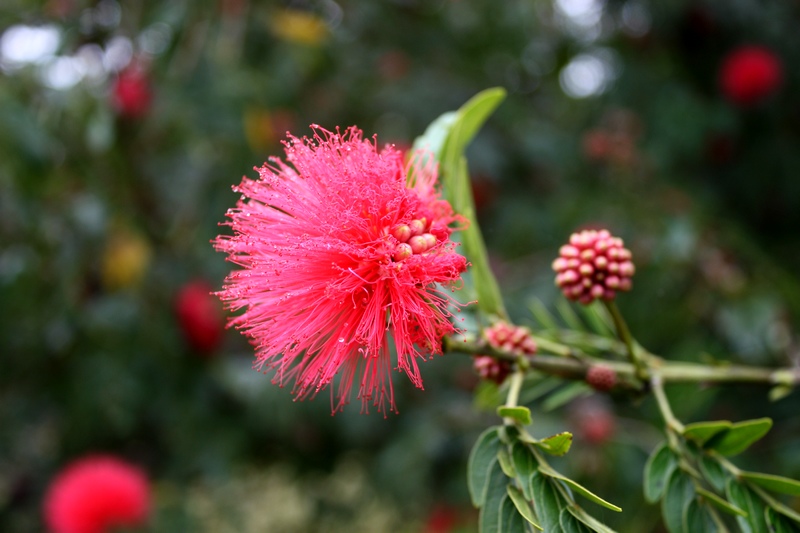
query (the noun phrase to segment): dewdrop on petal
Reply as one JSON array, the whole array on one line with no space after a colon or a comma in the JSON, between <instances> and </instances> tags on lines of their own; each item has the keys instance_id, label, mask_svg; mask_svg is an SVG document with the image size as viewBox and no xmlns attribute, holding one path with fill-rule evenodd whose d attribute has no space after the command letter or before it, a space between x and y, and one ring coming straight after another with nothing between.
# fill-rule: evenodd
<instances>
[{"instance_id":1,"label":"dewdrop on petal","mask_svg":"<svg viewBox=\"0 0 800 533\"><path fill-rule=\"evenodd\" d=\"M590 304L594 299L613 300L617 291L628 291L632 288L631 278L635 272L635 268L630 251L624 247L622 239L613 236L606 230L585 230L571 235L569 243L561 247L558 258L551 265L556 274L556 284L568 299L578 301L583 304Z\"/></svg>"}]
</instances>

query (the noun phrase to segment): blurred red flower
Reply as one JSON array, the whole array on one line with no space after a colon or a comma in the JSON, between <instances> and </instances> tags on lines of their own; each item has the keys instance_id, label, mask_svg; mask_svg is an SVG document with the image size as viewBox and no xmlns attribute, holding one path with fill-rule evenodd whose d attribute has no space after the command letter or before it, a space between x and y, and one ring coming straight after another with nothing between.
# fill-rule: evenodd
<instances>
[{"instance_id":1,"label":"blurred red flower","mask_svg":"<svg viewBox=\"0 0 800 533\"><path fill-rule=\"evenodd\" d=\"M113 83L112 92L112 103L120 115L131 118L139 118L147 114L151 107L153 95L150 81L144 69L138 66L133 66L121 71Z\"/></svg>"},{"instance_id":2,"label":"blurred red flower","mask_svg":"<svg viewBox=\"0 0 800 533\"><path fill-rule=\"evenodd\" d=\"M211 285L203 280L195 280L184 285L177 294L175 302L175 312L183 335L187 343L196 351L202 354L209 354L219 348L224 332L224 316L222 307L219 301L213 294L213 289Z\"/></svg>"},{"instance_id":3,"label":"blurred red flower","mask_svg":"<svg viewBox=\"0 0 800 533\"><path fill-rule=\"evenodd\" d=\"M783 65L775 53L766 47L753 45L745 45L734 50L723 60L719 73L719 83L724 96L733 103L742 106L748 106L758 103L776 91L783 79Z\"/></svg>"},{"instance_id":4,"label":"blurred red flower","mask_svg":"<svg viewBox=\"0 0 800 533\"><path fill-rule=\"evenodd\" d=\"M145 474L141 469L113 456L98 455L85 457L70 464L53 479L45 496L43 507L45 523L51 533L107 533L118 527L137 527L146 524L150 510L150 488Z\"/></svg>"}]
</instances>

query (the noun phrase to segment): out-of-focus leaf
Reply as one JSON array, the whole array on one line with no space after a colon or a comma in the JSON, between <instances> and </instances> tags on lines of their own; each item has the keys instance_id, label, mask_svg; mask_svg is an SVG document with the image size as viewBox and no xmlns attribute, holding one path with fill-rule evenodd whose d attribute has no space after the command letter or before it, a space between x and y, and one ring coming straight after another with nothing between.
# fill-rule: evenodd
<instances>
[{"instance_id":1,"label":"out-of-focus leaf","mask_svg":"<svg viewBox=\"0 0 800 533\"><path fill-rule=\"evenodd\" d=\"M752 444L760 439L768 432L772 425L772 420L768 418L763 418L759 419L749 420L733 424L727 431L719 433L706 442L705 447L712 449L723 455L729 456L736 455L746 450Z\"/></svg>"},{"instance_id":2,"label":"out-of-focus leaf","mask_svg":"<svg viewBox=\"0 0 800 533\"><path fill-rule=\"evenodd\" d=\"M730 503L718 496L700 487L696 487L695 489L698 495L702 496L704 498L710 503L729 514L733 515L746 516L747 514L744 510Z\"/></svg>"},{"instance_id":3,"label":"out-of-focus leaf","mask_svg":"<svg viewBox=\"0 0 800 533\"><path fill-rule=\"evenodd\" d=\"M717 528L707 508L696 500L692 500L687 507L684 519L684 529L688 532L717 533Z\"/></svg>"},{"instance_id":4,"label":"out-of-focus leaf","mask_svg":"<svg viewBox=\"0 0 800 533\"><path fill-rule=\"evenodd\" d=\"M506 446L501 446L498 451L497 458L501 467L501 468L508 478L513 478L517 476L510 454Z\"/></svg>"},{"instance_id":5,"label":"out-of-focus leaf","mask_svg":"<svg viewBox=\"0 0 800 533\"><path fill-rule=\"evenodd\" d=\"M569 509L566 508L561 510L560 519L560 524L561 530L565 533L589 533L592 531L571 513Z\"/></svg>"},{"instance_id":6,"label":"out-of-focus leaf","mask_svg":"<svg viewBox=\"0 0 800 533\"><path fill-rule=\"evenodd\" d=\"M753 472L741 472L740 477L750 482L772 491L795 496L800 496L800 481L780 476Z\"/></svg>"},{"instance_id":7,"label":"out-of-focus leaf","mask_svg":"<svg viewBox=\"0 0 800 533\"><path fill-rule=\"evenodd\" d=\"M572 434L568 432L562 432L543 439L535 443L535 445L544 451L552 455L560 456L566 454L569 450L571 446L573 438Z\"/></svg>"},{"instance_id":8,"label":"out-of-focus leaf","mask_svg":"<svg viewBox=\"0 0 800 533\"><path fill-rule=\"evenodd\" d=\"M698 461L701 470L704 476L715 489L721 492L724 491L729 476L716 459L704 454L701 454Z\"/></svg>"},{"instance_id":9,"label":"out-of-focus leaf","mask_svg":"<svg viewBox=\"0 0 800 533\"><path fill-rule=\"evenodd\" d=\"M745 531L752 531L752 533L770 533L764 518L765 507L759 498L747 487L738 483L734 479L730 479L726 486L726 494L729 501L747 513L747 517L737 516L736 520L740 527Z\"/></svg>"},{"instance_id":10,"label":"out-of-focus leaf","mask_svg":"<svg viewBox=\"0 0 800 533\"><path fill-rule=\"evenodd\" d=\"M729 421L712 421L708 422L700 422L688 424L684 427L683 436L702 445L710 439L721 432L729 430L733 424Z\"/></svg>"},{"instance_id":11,"label":"out-of-focus leaf","mask_svg":"<svg viewBox=\"0 0 800 533\"><path fill-rule=\"evenodd\" d=\"M498 525L500 533L527 533L527 529L523 518L518 511L514 501L507 495L501 502L500 521Z\"/></svg>"},{"instance_id":12,"label":"out-of-focus leaf","mask_svg":"<svg viewBox=\"0 0 800 533\"><path fill-rule=\"evenodd\" d=\"M512 485L507 486L508 494L510 498L520 515L538 529L542 529L537 520L537 518L532 508L526 498L521 491Z\"/></svg>"},{"instance_id":13,"label":"out-of-focus leaf","mask_svg":"<svg viewBox=\"0 0 800 533\"><path fill-rule=\"evenodd\" d=\"M526 445L520 442L514 442L512 449L512 460L517 474L517 478L525 498L529 500L533 499L531 483L531 477L537 468L535 460L531 452Z\"/></svg>"},{"instance_id":14,"label":"out-of-focus leaf","mask_svg":"<svg viewBox=\"0 0 800 533\"><path fill-rule=\"evenodd\" d=\"M508 483L508 479L502 471L497 461L495 461L490 469L488 478L487 487L484 504L480 511L479 520L480 533L501 533L500 527L502 500L507 497L506 488Z\"/></svg>"},{"instance_id":15,"label":"out-of-focus leaf","mask_svg":"<svg viewBox=\"0 0 800 533\"><path fill-rule=\"evenodd\" d=\"M694 500L695 492L690 478L679 469L675 469L669 478L667 484L662 502L662 515L665 525L670 533L694 533L696 532L686 530L684 526L685 518L689 504Z\"/></svg>"},{"instance_id":16,"label":"out-of-focus leaf","mask_svg":"<svg viewBox=\"0 0 800 533\"><path fill-rule=\"evenodd\" d=\"M543 411L552 411L579 397L585 396L593 393L593 389L583 381L576 381L566 385L545 399L541 406Z\"/></svg>"},{"instance_id":17,"label":"out-of-focus leaf","mask_svg":"<svg viewBox=\"0 0 800 533\"><path fill-rule=\"evenodd\" d=\"M497 461L497 456L500 445L500 441L498 435L498 427L494 426L487 429L480 435L470 454L467 465L468 477L468 487L474 507L482 507L485 501L487 486L492 465Z\"/></svg>"},{"instance_id":18,"label":"out-of-focus leaf","mask_svg":"<svg viewBox=\"0 0 800 533\"><path fill-rule=\"evenodd\" d=\"M661 499L667 482L672 474L677 465L677 458L665 441L652 452L645 466L644 473L644 492L645 498L649 503L654 503Z\"/></svg>"},{"instance_id":19,"label":"out-of-focus leaf","mask_svg":"<svg viewBox=\"0 0 800 533\"><path fill-rule=\"evenodd\" d=\"M800 529L790 520L777 512L773 509L769 507L765 509L765 520L769 528L771 533L800 533Z\"/></svg>"},{"instance_id":20,"label":"out-of-focus leaf","mask_svg":"<svg viewBox=\"0 0 800 533\"><path fill-rule=\"evenodd\" d=\"M793 387L785 385L777 385L769 390L768 396L770 401L775 402L780 400L786 397L792 393L794 389Z\"/></svg>"},{"instance_id":21,"label":"out-of-focus leaf","mask_svg":"<svg viewBox=\"0 0 800 533\"><path fill-rule=\"evenodd\" d=\"M509 407L505 406L501 406L497 408L497 414L501 417L506 418L510 418L523 425L528 425L532 422L530 410L529 408L522 406Z\"/></svg>"},{"instance_id":22,"label":"out-of-focus leaf","mask_svg":"<svg viewBox=\"0 0 800 533\"><path fill-rule=\"evenodd\" d=\"M536 515L543 530L547 532L554 531L558 531L560 520L560 513L565 504L558 494L550 479L538 472L533 475L532 484L534 497L533 499Z\"/></svg>"}]
</instances>

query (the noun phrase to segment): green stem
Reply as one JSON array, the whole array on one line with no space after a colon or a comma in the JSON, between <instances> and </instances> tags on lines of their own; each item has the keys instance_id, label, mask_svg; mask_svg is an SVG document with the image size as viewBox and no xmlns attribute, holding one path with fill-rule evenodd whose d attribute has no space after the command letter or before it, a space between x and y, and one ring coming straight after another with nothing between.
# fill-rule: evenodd
<instances>
[{"instance_id":1,"label":"green stem","mask_svg":"<svg viewBox=\"0 0 800 533\"><path fill-rule=\"evenodd\" d=\"M614 300L608 301L603 301L612 318L619 337L624 343L628 351L628 355L636 370L636 375L640 380L645 381L648 379L648 370L644 361L640 356L635 346L629 329Z\"/></svg>"},{"instance_id":2,"label":"green stem","mask_svg":"<svg viewBox=\"0 0 800 533\"><path fill-rule=\"evenodd\" d=\"M524 370L518 369L510 376L510 384L505 406L508 407L516 407L518 404L519 396L523 382L524 376Z\"/></svg>"},{"instance_id":3,"label":"green stem","mask_svg":"<svg viewBox=\"0 0 800 533\"><path fill-rule=\"evenodd\" d=\"M652 390L661 414L669 431L667 433L673 432L681 435L685 427L674 415L665 392L662 376L658 373L654 373L651 378L650 382ZM670 434L670 443L672 444L673 436Z\"/></svg>"}]
</instances>

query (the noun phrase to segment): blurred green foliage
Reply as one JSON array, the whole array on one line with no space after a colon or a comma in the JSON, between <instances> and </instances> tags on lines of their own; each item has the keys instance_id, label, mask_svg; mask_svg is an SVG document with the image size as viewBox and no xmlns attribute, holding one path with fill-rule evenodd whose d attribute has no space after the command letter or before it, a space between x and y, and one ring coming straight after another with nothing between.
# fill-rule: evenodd
<instances>
[{"instance_id":1,"label":"blurred green foliage","mask_svg":"<svg viewBox=\"0 0 800 533\"><path fill-rule=\"evenodd\" d=\"M357 406L331 419L326 397L300 404L251 368L252 348L233 331L211 356L193 353L183 338L173 308L182 285L199 277L219 286L229 266L208 244L236 197L229 189L270 155L280 155L285 130L302 135L313 122L328 128L356 124L380 140L406 146L434 119L488 86L504 86L509 95L468 151L479 220L512 318L530 324L527 308L534 295L551 305L557 298L549 265L559 245L578 227L603 224L625 239L639 266L633 293L619 301L636 337L651 350L678 359L700 359L707 353L759 365L794 365L799 355L800 269L800 106L797 97L800 57L799 8L793 3L524 0L497 2L422 0L251 2L247 0L136 2L64 0L6 0L0 8L0 327L0 531L40 530L40 501L50 476L68 461L90 451L113 451L145 466L157 486L157 531L198 531L202 522L249 532L265 525L252 517L225 517L217 487L231 485L257 501L261 476L305 488L349 465L372 488L385 516L353 498L332 503L314 492L302 504L322 532L359 510L391 525L399 512L416 517L405 526L418 529L439 506L456 509L456 528L475 528L463 474L472 440L497 418L472 407L470 361L454 355L425 364L425 393L400 384L397 417L360 416ZM659 436L655 410L649 400L640 405L598 399L533 416L543 434L572 429L579 437L562 469L631 513L602 517L625 531L655 531L658 513L641 502L641 470ZM681 419L775 417L775 430L746 461L758 461L760 470L800 475L800 424L794 395L770 405L761 388L710 389L685 386L671 392ZM785 65L784 84L772 97L752 108L740 109L722 99L716 73L724 54L744 42L768 45ZM142 70L153 99L140 116L125 116L113 99L118 74L130 60ZM599 407L615 414L613 432L605 439L582 438L581 412ZM18 28L47 28L50 36L12 40L9 35ZM270 508L242 505L240 513L271 513Z\"/></svg>"}]
</instances>

